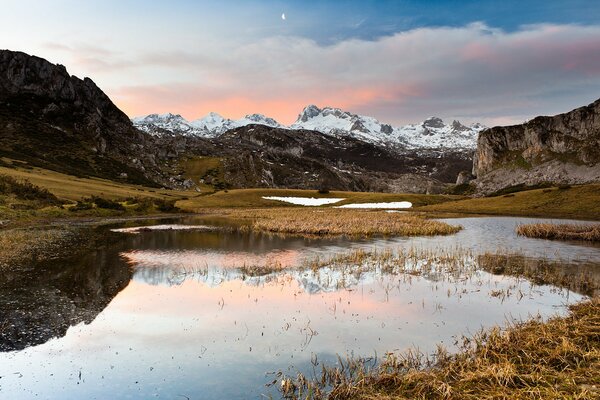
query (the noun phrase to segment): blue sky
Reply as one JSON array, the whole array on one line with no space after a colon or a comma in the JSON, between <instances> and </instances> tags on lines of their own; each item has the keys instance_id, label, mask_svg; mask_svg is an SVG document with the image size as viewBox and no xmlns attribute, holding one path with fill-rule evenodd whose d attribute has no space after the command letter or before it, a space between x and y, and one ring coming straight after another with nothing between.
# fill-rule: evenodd
<instances>
[{"instance_id":1,"label":"blue sky","mask_svg":"<svg viewBox=\"0 0 600 400\"><path fill-rule=\"evenodd\" d=\"M193 120L213 110L233 119L258 111L289 124L307 103L340 107L394 124L417 122L430 115L495 124L517 123L539 114L554 114L591 102L600 96L600 6L594 1L291 1L280 0L252 1L186 1L150 2L146 1L0 0L0 48L25 51L65 65L72 74L91 77L130 116L158 112L175 112Z\"/></svg>"}]
</instances>

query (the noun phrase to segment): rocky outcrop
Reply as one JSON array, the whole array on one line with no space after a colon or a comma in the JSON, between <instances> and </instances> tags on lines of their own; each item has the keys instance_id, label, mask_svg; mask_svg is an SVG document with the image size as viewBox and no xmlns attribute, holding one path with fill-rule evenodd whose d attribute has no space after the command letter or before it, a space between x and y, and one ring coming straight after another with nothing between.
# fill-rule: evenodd
<instances>
[{"instance_id":1,"label":"rocky outcrop","mask_svg":"<svg viewBox=\"0 0 600 400\"><path fill-rule=\"evenodd\" d=\"M155 157L152 153L152 139L146 134L134 128L128 117L88 78L82 79L70 75L64 66L53 64L41 58L7 50L0 50L0 155L26 161L34 165L82 176L97 176L112 179L122 176L131 182L155 185L161 179Z\"/></svg>"},{"instance_id":2,"label":"rocky outcrop","mask_svg":"<svg viewBox=\"0 0 600 400\"><path fill-rule=\"evenodd\" d=\"M221 158L225 181L232 187L262 187L285 188L318 189L323 181L327 183L331 190L345 190L427 193L442 191L446 186L443 182L452 182L459 171L470 165L470 161L454 153L410 156L399 154L390 149L349 137L337 137L310 130L291 130L258 125L248 125L227 132L217 138L202 142L201 148L194 148L193 140L189 138L186 147L191 155L197 154Z\"/></svg>"},{"instance_id":3,"label":"rocky outcrop","mask_svg":"<svg viewBox=\"0 0 600 400\"><path fill-rule=\"evenodd\" d=\"M496 127L483 131L479 137L473 165L473 173L477 178L476 183L479 191L485 194L502 188L519 184L532 185L547 182L562 184L574 184L596 182L600 181L600 99L590 105L576 109L570 112L550 117L538 117L524 124L504 127Z\"/></svg>"}]
</instances>

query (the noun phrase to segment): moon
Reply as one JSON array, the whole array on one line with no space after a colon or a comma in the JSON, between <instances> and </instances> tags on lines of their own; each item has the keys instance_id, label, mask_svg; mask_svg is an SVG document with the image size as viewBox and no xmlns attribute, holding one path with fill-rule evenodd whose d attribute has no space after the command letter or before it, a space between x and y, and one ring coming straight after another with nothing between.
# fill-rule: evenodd
<instances>
[{"instance_id":1,"label":"moon","mask_svg":"<svg viewBox=\"0 0 600 400\"><path fill-rule=\"evenodd\" d=\"M282 13L281 18L281 19L285 21L286 19L285 13Z\"/></svg>"}]
</instances>

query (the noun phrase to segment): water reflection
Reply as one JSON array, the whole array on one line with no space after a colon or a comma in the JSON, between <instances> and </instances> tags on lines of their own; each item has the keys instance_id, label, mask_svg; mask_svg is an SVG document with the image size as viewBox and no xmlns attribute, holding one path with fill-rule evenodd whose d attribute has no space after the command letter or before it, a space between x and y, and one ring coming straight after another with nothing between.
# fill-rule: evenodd
<instances>
[{"instance_id":1,"label":"water reflection","mask_svg":"<svg viewBox=\"0 0 600 400\"><path fill-rule=\"evenodd\" d=\"M54 337L64 336L69 327L81 323L90 323L130 281L133 274L129 265L117 255L124 249L119 246L92 252L81 258L52 262L23 271L7 271L0 278L0 346L0 351L19 350L29 346L43 343Z\"/></svg>"},{"instance_id":2,"label":"water reflection","mask_svg":"<svg viewBox=\"0 0 600 400\"><path fill-rule=\"evenodd\" d=\"M494 219L458 220L466 229L453 237L351 241L343 239L312 240L217 231L205 232L144 232L123 237L122 242L76 263L41 271L38 276L3 278L1 305L14 301L7 309L12 324L23 323L2 336L7 350L21 349L30 344L38 345L0 354L0 397L61 399L68 398L257 398L273 389L263 386L273 379L272 371L309 372L316 357L321 363L335 361L335 354L365 356L416 347L427 353L441 342L452 349L456 337L512 318L525 318L533 314L548 316L565 310L565 305L581 299L587 288L571 285L573 274L588 273L597 286L598 266L583 263L600 259L598 247L538 241L511 236L516 220L499 219L499 233L488 227ZM307 260L324 260L336 251L384 249L423 248L422 256L398 262L339 263L321 268L311 268ZM449 249L464 248L455 261L434 256L441 248ZM522 250L522 255L481 255L489 249L496 252L499 242L512 253ZM25 342L14 339L19 333L34 330L39 340ZM560 277L557 285L549 285L552 270ZM550 255L548 262L535 258L538 252Z\"/></svg>"}]
</instances>

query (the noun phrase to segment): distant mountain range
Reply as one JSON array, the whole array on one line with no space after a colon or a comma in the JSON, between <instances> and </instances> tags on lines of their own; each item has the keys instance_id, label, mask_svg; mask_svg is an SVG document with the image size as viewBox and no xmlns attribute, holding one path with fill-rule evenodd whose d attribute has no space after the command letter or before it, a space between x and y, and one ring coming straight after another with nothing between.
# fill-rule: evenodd
<instances>
[{"instance_id":1,"label":"distant mountain range","mask_svg":"<svg viewBox=\"0 0 600 400\"><path fill-rule=\"evenodd\" d=\"M130 120L90 78L80 79L69 74L65 67L25 53L0 50L0 166L12 168L39 167L82 177L90 176L157 187L215 190L227 188L291 188L394 192L440 193L459 178L461 186L473 179L478 193L490 193L509 186L545 183L575 184L600 181L600 101L554 117L537 117L524 124L483 130L480 124L465 126L456 121L448 125L438 118L429 118L420 124L394 127L370 117L361 116L333 108L306 107L293 125L284 126L272 119L255 113L235 121L213 114L191 123L176 114L152 115Z\"/></svg>"},{"instance_id":2,"label":"distant mountain range","mask_svg":"<svg viewBox=\"0 0 600 400\"><path fill-rule=\"evenodd\" d=\"M276 128L295 130L312 130L334 136L349 137L373 144L396 147L408 150L423 149L475 150L479 133L487 127L477 123L466 126L455 120L450 124L445 124L441 118L431 117L419 124L414 124L398 127L383 123L374 118L355 114L331 107L320 108L314 105L306 106L293 124L287 127L273 119L260 114L252 114L238 120L226 119L216 113L210 113L205 117L192 121L188 121L178 114L152 114L132 119L133 124L139 129L154 136L173 135L180 135L207 138L216 138L229 130L253 124L258 124Z\"/></svg>"}]
</instances>

